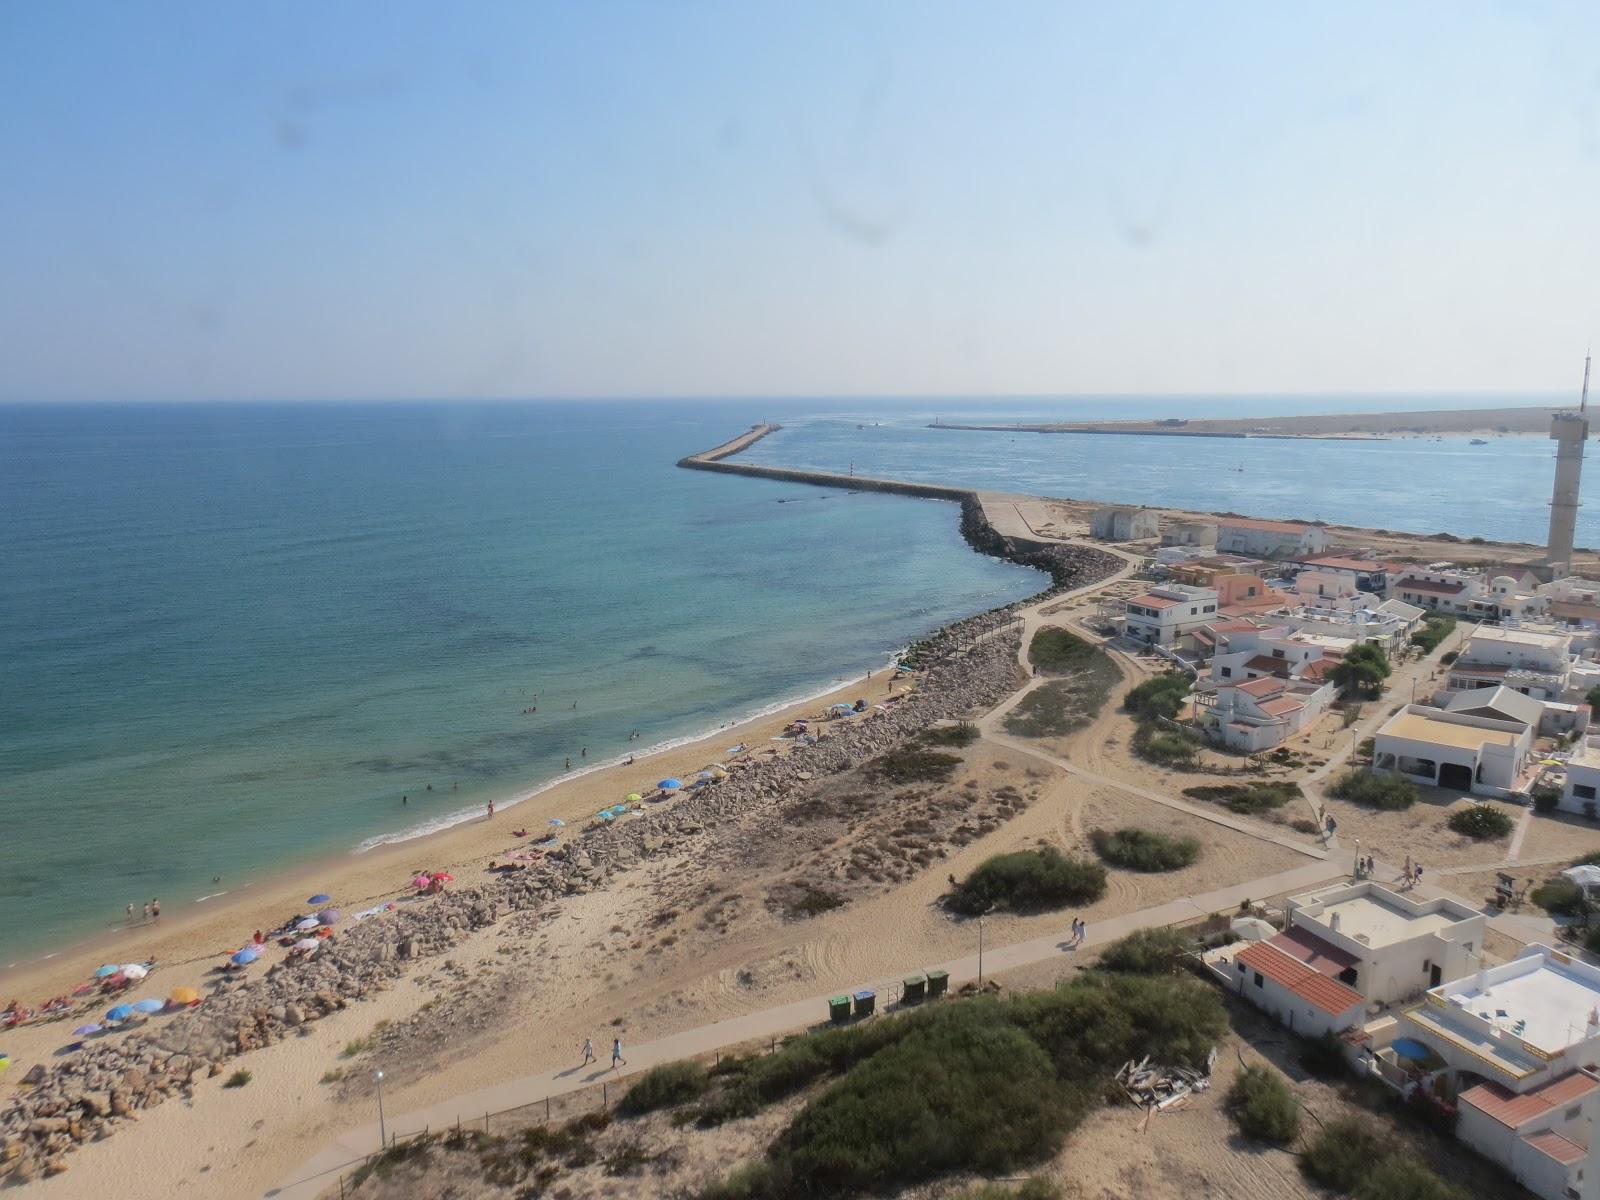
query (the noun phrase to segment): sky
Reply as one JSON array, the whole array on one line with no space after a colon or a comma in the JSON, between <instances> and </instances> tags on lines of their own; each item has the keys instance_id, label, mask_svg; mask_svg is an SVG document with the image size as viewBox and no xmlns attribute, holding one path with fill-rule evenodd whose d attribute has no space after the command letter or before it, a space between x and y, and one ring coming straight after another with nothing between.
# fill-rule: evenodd
<instances>
[{"instance_id":1,"label":"sky","mask_svg":"<svg viewBox=\"0 0 1600 1200\"><path fill-rule=\"evenodd\" d=\"M1309 392L1576 392L1586 344L1600 332L1600 6L1592 3L1106 4L433 3L56 3L0 4L0 399L729 396Z\"/></svg>"}]
</instances>

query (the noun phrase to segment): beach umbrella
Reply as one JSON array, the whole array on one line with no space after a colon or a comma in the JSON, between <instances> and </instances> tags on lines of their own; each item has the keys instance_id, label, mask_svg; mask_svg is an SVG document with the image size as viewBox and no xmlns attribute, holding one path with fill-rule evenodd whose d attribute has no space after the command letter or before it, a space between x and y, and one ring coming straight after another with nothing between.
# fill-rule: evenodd
<instances>
[{"instance_id":1,"label":"beach umbrella","mask_svg":"<svg viewBox=\"0 0 1600 1200\"><path fill-rule=\"evenodd\" d=\"M1581 864L1561 871L1562 875L1579 886L1587 888L1600 886L1600 866L1588 864Z\"/></svg>"},{"instance_id":2,"label":"beach umbrella","mask_svg":"<svg viewBox=\"0 0 1600 1200\"><path fill-rule=\"evenodd\" d=\"M314 938L305 938L296 942L294 948L302 951L313 950L317 949L320 945L319 939Z\"/></svg>"},{"instance_id":3,"label":"beach umbrella","mask_svg":"<svg viewBox=\"0 0 1600 1200\"><path fill-rule=\"evenodd\" d=\"M303 918L295 924L295 929L302 931L317 928L320 922L316 916ZM425 886L428 881L426 876L420 876L418 886Z\"/></svg>"},{"instance_id":4,"label":"beach umbrella","mask_svg":"<svg viewBox=\"0 0 1600 1200\"><path fill-rule=\"evenodd\" d=\"M312 905L326 904L331 900L331 896L324 893L319 893L308 898L306 903Z\"/></svg>"},{"instance_id":5,"label":"beach umbrella","mask_svg":"<svg viewBox=\"0 0 1600 1200\"><path fill-rule=\"evenodd\" d=\"M135 1011L130 1005L123 1004L112 1007L105 1015L106 1020L113 1022L122 1022L131 1018Z\"/></svg>"},{"instance_id":6,"label":"beach umbrella","mask_svg":"<svg viewBox=\"0 0 1600 1200\"><path fill-rule=\"evenodd\" d=\"M133 1003L132 1007L134 1011L145 1014L151 1014L161 1011L166 1005L165 1001L153 998L143 998Z\"/></svg>"},{"instance_id":7,"label":"beach umbrella","mask_svg":"<svg viewBox=\"0 0 1600 1200\"><path fill-rule=\"evenodd\" d=\"M187 986L178 986L171 991L169 998L173 1003L185 1005L193 1003L200 999L200 994L197 989Z\"/></svg>"},{"instance_id":8,"label":"beach umbrella","mask_svg":"<svg viewBox=\"0 0 1600 1200\"><path fill-rule=\"evenodd\" d=\"M681 781L675 778L668 778L659 781L657 786L663 790L674 790L682 787Z\"/></svg>"},{"instance_id":9,"label":"beach umbrella","mask_svg":"<svg viewBox=\"0 0 1600 1200\"><path fill-rule=\"evenodd\" d=\"M564 820L557 818L553 818L548 821L549 826L556 827L561 827L565 824Z\"/></svg>"},{"instance_id":10,"label":"beach umbrella","mask_svg":"<svg viewBox=\"0 0 1600 1200\"><path fill-rule=\"evenodd\" d=\"M102 1031L104 1026L93 1022L79 1026L73 1030L73 1034L77 1036L87 1036Z\"/></svg>"},{"instance_id":11,"label":"beach umbrella","mask_svg":"<svg viewBox=\"0 0 1600 1200\"><path fill-rule=\"evenodd\" d=\"M1251 917L1234 918L1230 923L1230 929L1242 939L1248 941L1260 941L1269 939L1276 935L1277 931L1271 924L1259 918Z\"/></svg>"},{"instance_id":12,"label":"beach umbrella","mask_svg":"<svg viewBox=\"0 0 1600 1200\"><path fill-rule=\"evenodd\" d=\"M454 876L447 872L435 872L433 876L434 880L440 882L454 882Z\"/></svg>"},{"instance_id":13,"label":"beach umbrella","mask_svg":"<svg viewBox=\"0 0 1600 1200\"><path fill-rule=\"evenodd\" d=\"M847 711L852 710L852 704L842 702L831 705L829 709L836 711L842 710Z\"/></svg>"},{"instance_id":14,"label":"beach umbrella","mask_svg":"<svg viewBox=\"0 0 1600 1200\"><path fill-rule=\"evenodd\" d=\"M322 925L329 926L336 924L341 919L341 915L338 910L330 908L321 911L317 913L318 920Z\"/></svg>"},{"instance_id":15,"label":"beach umbrella","mask_svg":"<svg viewBox=\"0 0 1600 1200\"><path fill-rule=\"evenodd\" d=\"M709 770L703 770L697 773L697 778L704 780L709 780L714 778L713 773Z\"/></svg>"},{"instance_id":16,"label":"beach umbrella","mask_svg":"<svg viewBox=\"0 0 1600 1200\"><path fill-rule=\"evenodd\" d=\"M605 810L596 815L600 819L607 822L615 821L615 815L609 810Z\"/></svg>"},{"instance_id":17,"label":"beach umbrella","mask_svg":"<svg viewBox=\"0 0 1600 1200\"><path fill-rule=\"evenodd\" d=\"M631 792L625 798L630 802L634 802L636 803L642 800L642 795L637 792Z\"/></svg>"},{"instance_id":18,"label":"beach umbrella","mask_svg":"<svg viewBox=\"0 0 1600 1200\"><path fill-rule=\"evenodd\" d=\"M256 961L259 957L259 952L251 947L246 947L230 956L230 962L237 966L246 966Z\"/></svg>"},{"instance_id":19,"label":"beach umbrella","mask_svg":"<svg viewBox=\"0 0 1600 1200\"><path fill-rule=\"evenodd\" d=\"M109 965L102 965L93 972L94 977L102 979L118 973L122 969L117 965Z\"/></svg>"},{"instance_id":20,"label":"beach umbrella","mask_svg":"<svg viewBox=\"0 0 1600 1200\"><path fill-rule=\"evenodd\" d=\"M122 965L120 972L127 980L142 980L149 972L147 967L138 963L131 963Z\"/></svg>"},{"instance_id":21,"label":"beach umbrella","mask_svg":"<svg viewBox=\"0 0 1600 1200\"><path fill-rule=\"evenodd\" d=\"M431 882L431 878L428 874L422 873L413 878L412 882L413 886L422 889L428 887ZM297 925L296 928L300 928L303 926Z\"/></svg>"}]
</instances>

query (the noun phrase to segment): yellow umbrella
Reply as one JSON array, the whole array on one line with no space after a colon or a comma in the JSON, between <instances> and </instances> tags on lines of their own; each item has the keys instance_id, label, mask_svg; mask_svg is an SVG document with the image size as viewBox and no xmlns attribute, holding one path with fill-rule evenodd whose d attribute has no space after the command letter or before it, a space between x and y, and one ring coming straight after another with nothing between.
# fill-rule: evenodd
<instances>
[{"instance_id":1,"label":"yellow umbrella","mask_svg":"<svg viewBox=\"0 0 1600 1200\"><path fill-rule=\"evenodd\" d=\"M169 998L173 1003L182 1004L189 1004L200 1000L200 994L195 988L187 986L179 986L172 990Z\"/></svg>"}]
</instances>

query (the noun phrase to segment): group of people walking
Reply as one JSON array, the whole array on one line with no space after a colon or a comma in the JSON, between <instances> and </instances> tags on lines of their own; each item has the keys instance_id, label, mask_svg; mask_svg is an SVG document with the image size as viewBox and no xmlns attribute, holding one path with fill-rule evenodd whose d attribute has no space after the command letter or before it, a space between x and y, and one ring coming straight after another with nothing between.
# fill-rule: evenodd
<instances>
[{"instance_id":1,"label":"group of people walking","mask_svg":"<svg viewBox=\"0 0 1600 1200\"><path fill-rule=\"evenodd\" d=\"M626 1066L627 1062L622 1053L622 1045L620 1037L614 1037L612 1044L611 1069L616 1069L619 1065ZM585 1066L597 1060L592 1039L586 1037L581 1048L583 1059L581 1066Z\"/></svg>"}]
</instances>

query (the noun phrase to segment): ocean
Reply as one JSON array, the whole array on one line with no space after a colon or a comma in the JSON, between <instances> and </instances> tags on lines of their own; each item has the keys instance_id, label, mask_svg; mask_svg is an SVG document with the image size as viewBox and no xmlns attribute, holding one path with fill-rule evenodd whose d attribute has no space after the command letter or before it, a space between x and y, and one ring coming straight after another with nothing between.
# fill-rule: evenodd
<instances>
[{"instance_id":1,"label":"ocean","mask_svg":"<svg viewBox=\"0 0 1600 1200\"><path fill-rule=\"evenodd\" d=\"M949 504L680 470L673 463L766 417L786 426L748 452L752 460L1027 491L1542 540L1552 447L1536 438L1343 444L960 433L926 429L930 419L1019 419L1461 406L1459 397L1041 401L857 401L0 405L0 829L1 968L69 938L119 924L123 907L159 896L168 912L311 856L421 835L560 777L565 759L596 765L821 691L943 623L1031 594L1044 584L1038 573L971 553ZM1600 541L1586 517L1578 541Z\"/></svg>"}]
</instances>

